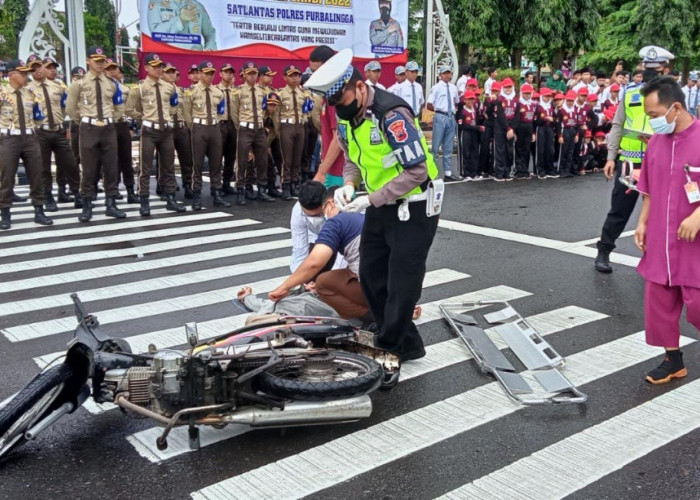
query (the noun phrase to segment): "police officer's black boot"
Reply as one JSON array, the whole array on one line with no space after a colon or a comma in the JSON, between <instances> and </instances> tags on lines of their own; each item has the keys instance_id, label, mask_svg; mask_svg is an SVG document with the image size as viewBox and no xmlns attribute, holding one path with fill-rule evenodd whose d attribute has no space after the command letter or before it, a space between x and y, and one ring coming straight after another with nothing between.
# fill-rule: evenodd
<instances>
[{"instance_id":1,"label":"police officer's black boot","mask_svg":"<svg viewBox=\"0 0 700 500\"><path fill-rule=\"evenodd\" d=\"M613 270L610 264L609 258L610 252L607 252L599 250L597 256L595 260L595 267L596 271L603 273L612 273Z\"/></svg>"},{"instance_id":2,"label":"police officer's black boot","mask_svg":"<svg viewBox=\"0 0 700 500\"><path fill-rule=\"evenodd\" d=\"M73 198L74 208L78 209L83 208L83 199L78 192L74 192L73 194Z\"/></svg>"},{"instance_id":3,"label":"police officer's black boot","mask_svg":"<svg viewBox=\"0 0 700 500\"><path fill-rule=\"evenodd\" d=\"M34 208L34 221L36 224L48 226L53 225L53 220L48 217L44 214L44 208L40 205L36 205Z\"/></svg>"},{"instance_id":4,"label":"police officer's black boot","mask_svg":"<svg viewBox=\"0 0 700 500\"><path fill-rule=\"evenodd\" d=\"M67 193L65 184L59 184L58 187L58 202L61 203L67 203L74 202L74 197L71 196Z\"/></svg>"},{"instance_id":5,"label":"police officer's black boot","mask_svg":"<svg viewBox=\"0 0 700 500\"><path fill-rule=\"evenodd\" d=\"M258 192L257 199L258 201L267 202L275 202L276 200L267 193L266 190L265 186L261 185L258 185Z\"/></svg>"},{"instance_id":6,"label":"police officer's black boot","mask_svg":"<svg viewBox=\"0 0 700 500\"><path fill-rule=\"evenodd\" d=\"M213 205L222 207L227 208L231 207L231 203L227 202L223 197L223 192L222 194L221 190L215 189L213 192Z\"/></svg>"},{"instance_id":7,"label":"police officer's black boot","mask_svg":"<svg viewBox=\"0 0 700 500\"><path fill-rule=\"evenodd\" d=\"M53 196L51 189L49 189L45 191L45 207L46 211L51 212L58 212L58 207L56 201Z\"/></svg>"},{"instance_id":8,"label":"police officer's black boot","mask_svg":"<svg viewBox=\"0 0 700 500\"><path fill-rule=\"evenodd\" d=\"M0 211L0 230L7 230L11 228L11 217L10 208L2 208Z\"/></svg>"},{"instance_id":9,"label":"police officer's black boot","mask_svg":"<svg viewBox=\"0 0 700 500\"><path fill-rule=\"evenodd\" d=\"M82 196L82 212L78 218L80 222L89 222L92 217L92 210L93 206L92 202L92 198L87 196Z\"/></svg>"},{"instance_id":10,"label":"police officer's black boot","mask_svg":"<svg viewBox=\"0 0 700 500\"><path fill-rule=\"evenodd\" d=\"M254 190L252 185L247 185L245 188L245 198L248 200L256 200L257 196Z\"/></svg>"},{"instance_id":11,"label":"police officer's black boot","mask_svg":"<svg viewBox=\"0 0 700 500\"><path fill-rule=\"evenodd\" d=\"M288 201L292 199L290 183L283 183L282 188L283 186L282 196L283 201Z\"/></svg>"},{"instance_id":12,"label":"police officer's black boot","mask_svg":"<svg viewBox=\"0 0 700 500\"><path fill-rule=\"evenodd\" d=\"M105 215L110 217L121 218L126 218L127 214L123 211L119 210L116 204L116 197L110 196L106 196L106 208Z\"/></svg>"},{"instance_id":13,"label":"police officer's black boot","mask_svg":"<svg viewBox=\"0 0 700 500\"><path fill-rule=\"evenodd\" d=\"M174 192L171 194L167 194L166 197L167 197L166 210L178 212L186 212L186 207L176 201Z\"/></svg>"},{"instance_id":14,"label":"police officer's black boot","mask_svg":"<svg viewBox=\"0 0 700 500\"><path fill-rule=\"evenodd\" d=\"M230 184L230 181L225 181L222 186L222 190L221 190L224 195L231 195L236 194L236 190L233 189Z\"/></svg>"},{"instance_id":15,"label":"police officer's black boot","mask_svg":"<svg viewBox=\"0 0 700 500\"><path fill-rule=\"evenodd\" d=\"M187 199L193 199L194 195L190 184L188 183L183 183L184 191L184 197Z\"/></svg>"},{"instance_id":16,"label":"police officer's black boot","mask_svg":"<svg viewBox=\"0 0 700 500\"><path fill-rule=\"evenodd\" d=\"M16 195L13 190L12 195L12 202L15 203L19 203L26 202L27 200L27 198Z\"/></svg>"},{"instance_id":17,"label":"police officer's black boot","mask_svg":"<svg viewBox=\"0 0 700 500\"><path fill-rule=\"evenodd\" d=\"M192 208L194 211L198 211L202 209L202 207L201 190L194 190L193 193L192 204Z\"/></svg>"},{"instance_id":18,"label":"police officer's black boot","mask_svg":"<svg viewBox=\"0 0 700 500\"><path fill-rule=\"evenodd\" d=\"M130 204L135 204L140 203L140 197L136 194L133 186L129 187L126 187L127 195L127 203Z\"/></svg>"},{"instance_id":19,"label":"police officer's black boot","mask_svg":"<svg viewBox=\"0 0 700 500\"><path fill-rule=\"evenodd\" d=\"M237 189L236 198L236 202L235 200L236 205L241 206L245 206L247 203L244 189L243 188L239 188Z\"/></svg>"},{"instance_id":20,"label":"police officer's black boot","mask_svg":"<svg viewBox=\"0 0 700 500\"><path fill-rule=\"evenodd\" d=\"M139 214L144 217L150 216L150 208L149 195L141 195L139 198L140 204Z\"/></svg>"},{"instance_id":21,"label":"police officer's black boot","mask_svg":"<svg viewBox=\"0 0 700 500\"><path fill-rule=\"evenodd\" d=\"M267 191L268 195L274 198L279 198L282 196L282 192L278 190L277 189L274 181L268 181Z\"/></svg>"}]
</instances>

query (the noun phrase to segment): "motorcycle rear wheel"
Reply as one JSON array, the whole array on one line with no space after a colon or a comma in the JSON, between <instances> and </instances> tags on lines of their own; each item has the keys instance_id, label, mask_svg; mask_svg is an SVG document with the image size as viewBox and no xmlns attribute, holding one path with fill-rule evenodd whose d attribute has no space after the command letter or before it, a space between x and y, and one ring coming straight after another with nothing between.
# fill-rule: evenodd
<instances>
[{"instance_id":1,"label":"motorcycle rear wheel","mask_svg":"<svg viewBox=\"0 0 700 500\"><path fill-rule=\"evenodd\" d=\"M312 356L301 362L283 363L268 370L259 375L256 380L256 387L265 393L287 399L313 401L348 398L369 393L378 388L383 378L383 368L374 360L364 356L342 351L333 351L327 356Z\"/></svg>"},{"instance_id":2,"label":"motorcycle rear wheel","mask_svg":"<svg viewBox=\"0 0 700 500\"><path fill-rule=\"evenodd\" d=\"M73 369L68 365L63 364L53 367L43 372L36 377L5 406L0 411L0 460L14 449L26 442L25 432L54 409L54 404L61 393L67 381L73 374Z\"/></svg>"}]
</instances>

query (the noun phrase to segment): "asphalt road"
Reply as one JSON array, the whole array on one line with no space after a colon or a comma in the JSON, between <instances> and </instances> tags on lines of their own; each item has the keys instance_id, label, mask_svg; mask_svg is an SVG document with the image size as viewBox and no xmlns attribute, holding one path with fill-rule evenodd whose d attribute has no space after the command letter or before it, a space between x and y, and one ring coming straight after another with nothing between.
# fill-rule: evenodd
<instances>
[{"instance_id":1,"label":"asphalt road","mask_svg":"<svg viewBox=\"0 0 700 500\"><path fill-rule=\"evenodd\" d=\"M448 184L446 203L427 267L434 279L420 300L429 313L437 303L470 293L470 297L510 297L515 308L533 323L567 362L564 372L590 396L587 404L523 408L507 400L492 378L482 373L440 318L428 315L418 326L430 353L424 360L405 364L403 380L393 391L373 394L374 413L369 419L345 425L258 431L243 429L206 432L201 450L192 453L173 439L167 453L157 452L152 422L132 419L115 410L90 406L65 419L0 464L0 498L192 498L381 498L433 498L448 494L453 498L698 498L700 491L700 362L696 331L685 324L687 378L659 388L645 383L642 375L660 362L660 351L644 346L643 283L633 267L639 255L628 236L620 240L614 274L602 275L593 270L594 243L608 209L611 184L599 174L573 179ZM250 204L243 208L176 215L159 211L145 223L133 206L125 222L98 221L84 227L63 210L55 218L63 224L39 230L28 221L15 219L16 228L0 236L0 401L21 389L51 355L62 351L69 339L72 310L64 298L78 290L112 336L155 340L159 348L185 341L183 323L196 320L203 329L217 329L216 319L235 317L243 312L230 302L236 287L255 282L264 289L287 274L289 202L271 205Z\"/></svg>"}]
</instances>

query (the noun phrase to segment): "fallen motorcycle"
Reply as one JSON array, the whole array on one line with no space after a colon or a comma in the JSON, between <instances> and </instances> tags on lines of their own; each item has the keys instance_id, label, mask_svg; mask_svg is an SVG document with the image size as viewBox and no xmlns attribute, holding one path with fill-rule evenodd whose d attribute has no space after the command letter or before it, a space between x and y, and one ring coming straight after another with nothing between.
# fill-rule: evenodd
<instances>
[{"instance_id":1,"label":"fallen motorcycle","mask_svg":"<svg viewBox=\"0 0 700 500\"><path fill-rule=\"evenodd\" d=\"M134 354L125 340L104 335L95 316L87 314L78 296L72 293L78 324L62 363L48 367L0 409L0 459L27 441L32 440L62 417L76 411L90 396L98 403L115 403L127 414L150 418L165 427L157 442L158 449L166 450L168 433L176 426L188 426L190 448L199 449L199 427L205 425L222 428L229 424L245 424L255 428L329 424L356 421L371 415L372 403L368 395L379 388L390 388L398 382L400 362L396 355L373 346L373 336L340 319L305 317L280 317L266 323L247 326L204 342L199 341L195 324L185 325L188 350L158 349L151 345L148 353Z\"/></svg>"}]
</instances>

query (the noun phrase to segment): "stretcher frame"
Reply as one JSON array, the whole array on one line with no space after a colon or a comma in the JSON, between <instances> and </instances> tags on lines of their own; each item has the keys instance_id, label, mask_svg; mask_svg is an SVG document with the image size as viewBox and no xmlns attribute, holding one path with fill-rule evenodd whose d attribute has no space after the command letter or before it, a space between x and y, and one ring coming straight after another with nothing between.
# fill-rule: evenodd
<instances>
[{"instance_id":1,"label":"stretcher frame","mask_svg":"<svg viewBox=\"0 0 700 500\"><path fill-rule=\"evenodd\" d=\"M498 381L509 398L521 405L582 404L587 402L588 396L577 388L560 370L565 366L565 359L556 352L552 347L507 301L497 300L481 300L458 303L442 303L439 307L444 318L455 334L462 339L473 356L482 372L490 374ZM497 345L491 337L495 332L503 339L503 343L512 351L531 376L530 384L516 369L507 357L501 352L502 346ZM505 306L497 311L481 315L484 322L495 326L489 328L489 334L477 325L481 323L468 313L473 313L478 309L498 305ZM536 390L532 388L531 383L541 386Z\"/></svg>"}]
</instances>

